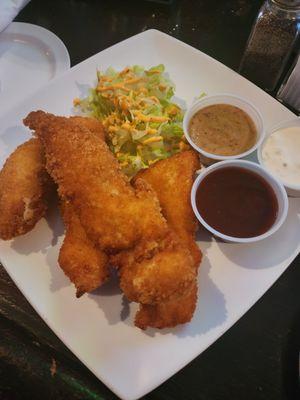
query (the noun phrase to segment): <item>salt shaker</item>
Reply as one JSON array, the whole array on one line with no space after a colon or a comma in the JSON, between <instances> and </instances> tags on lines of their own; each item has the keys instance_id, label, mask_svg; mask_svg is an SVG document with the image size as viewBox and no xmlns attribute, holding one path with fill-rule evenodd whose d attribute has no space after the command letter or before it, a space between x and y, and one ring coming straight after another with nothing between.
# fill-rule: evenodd
<instances>
[{"instance_id":1,"label":"salt shaker","mask_svg":"<svg viewBox=\"0 0 300 400\"><path fill-rule=\"evenodd\" d=\"M284 79L275 97L284 104L289 106L293 111L300 115L300 52L295 60L294 64L293 64L288 73Z\"/></svg>"},{"instance_id":2,"label":"salt shaker","mask_svg":"<svg viewBox=\"0 0 300 400\"><path fill-rule=\"evenodd\" d=\"M296 44L300 29L300 0L267 0L261 8L254 24L240 65L239 72L247 78L265 90L271 92L274 90L278 82Z\"/></svg>"}]
</instances>

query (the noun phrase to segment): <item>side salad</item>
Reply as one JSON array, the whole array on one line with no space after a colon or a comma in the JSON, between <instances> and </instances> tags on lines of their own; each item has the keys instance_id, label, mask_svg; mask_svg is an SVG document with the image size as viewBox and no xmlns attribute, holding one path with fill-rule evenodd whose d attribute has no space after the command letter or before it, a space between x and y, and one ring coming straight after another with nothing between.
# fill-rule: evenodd
<instances>
[{"instance_id":1,"label":"side salad","mask_svg":"<svg viewBox=\"0 0 300 400\"><path fill-rule=\"evenodd\" d=\"M164 66L160 64L149 69L136 65L126 68L119 72L110 67L103 73L97 70L97 86L91 89L87 98L74 100L74 105L80 108L83 113L100 119L106 128L108 144L118 160L125 174L131 177L142 168L146 168L156 161L166 158L188 147L185 140L182 127L183 113L180 107L171 101L174 94L174 85L166 75Z\"/></svg>"}]
</instances>

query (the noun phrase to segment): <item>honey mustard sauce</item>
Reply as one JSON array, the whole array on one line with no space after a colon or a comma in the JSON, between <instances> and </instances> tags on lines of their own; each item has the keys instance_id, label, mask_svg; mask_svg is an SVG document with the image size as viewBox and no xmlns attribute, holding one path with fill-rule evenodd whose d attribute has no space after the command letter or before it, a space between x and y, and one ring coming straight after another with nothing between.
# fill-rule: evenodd
<instances>
[{"instance_id":1,"label":"honey mustard sauce","mask_svg":"<svg viewBox=\"0 0 300 400\"><path fill-rule=\"evenodd\" d=\"M191 138L198 147L209 153L224 156L230 156L243 153L253 147L257 139L257 131L254 123L248 114L238 107L227 104L215 104L199 110L192 118L189 125L189 133Z\"/></svg>"}]
</instances>

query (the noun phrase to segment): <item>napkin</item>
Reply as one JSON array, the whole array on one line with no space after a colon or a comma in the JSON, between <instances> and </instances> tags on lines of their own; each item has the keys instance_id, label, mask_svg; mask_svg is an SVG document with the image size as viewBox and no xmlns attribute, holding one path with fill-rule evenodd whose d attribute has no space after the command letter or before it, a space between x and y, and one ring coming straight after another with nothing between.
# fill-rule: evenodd
<instances>
[{"instance_id":1,"label":"napkin","mask_svg":"<svg viewBox=\"0 0 300 400\"><path fill-rule=\"evenodd\" d=\"M6 28L18 14L22 9L30 0L0 0L0 32Z\"/></svg>"}]
</instances>

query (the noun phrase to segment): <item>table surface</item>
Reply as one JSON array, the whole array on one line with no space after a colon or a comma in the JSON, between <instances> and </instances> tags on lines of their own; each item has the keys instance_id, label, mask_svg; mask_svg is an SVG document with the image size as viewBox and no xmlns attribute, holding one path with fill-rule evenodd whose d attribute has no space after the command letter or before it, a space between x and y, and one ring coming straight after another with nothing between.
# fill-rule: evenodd
<instances>
[{"instance_id":1,"label":"table surface","mask_svg":"<svg viewBox=\"0 0 300 400\"><path fill-rule=\"evenodd\" d=\"M269 399L280 400L300 398L298 377L300 332L300 298L299 293L300 271L300 257L298 256L288 269L272 287L239 321L216 342L186 367L144 398L148 400L206 399ZM28 22L42 26L52 31L62 39L69 51L72 65L128 37L150 28L155 28L174 36L210 55L233 69L237 69L254 19L263 1L233 0L189 0L165 2L143 1L60 0L44 1L32 0L17 17L16 21ZM97 399L109 400L117 398L73 355L51 331L32 308L10 279L0 263L0 400L29 399L66 399Z\"/></svg>"}]
</instances>

